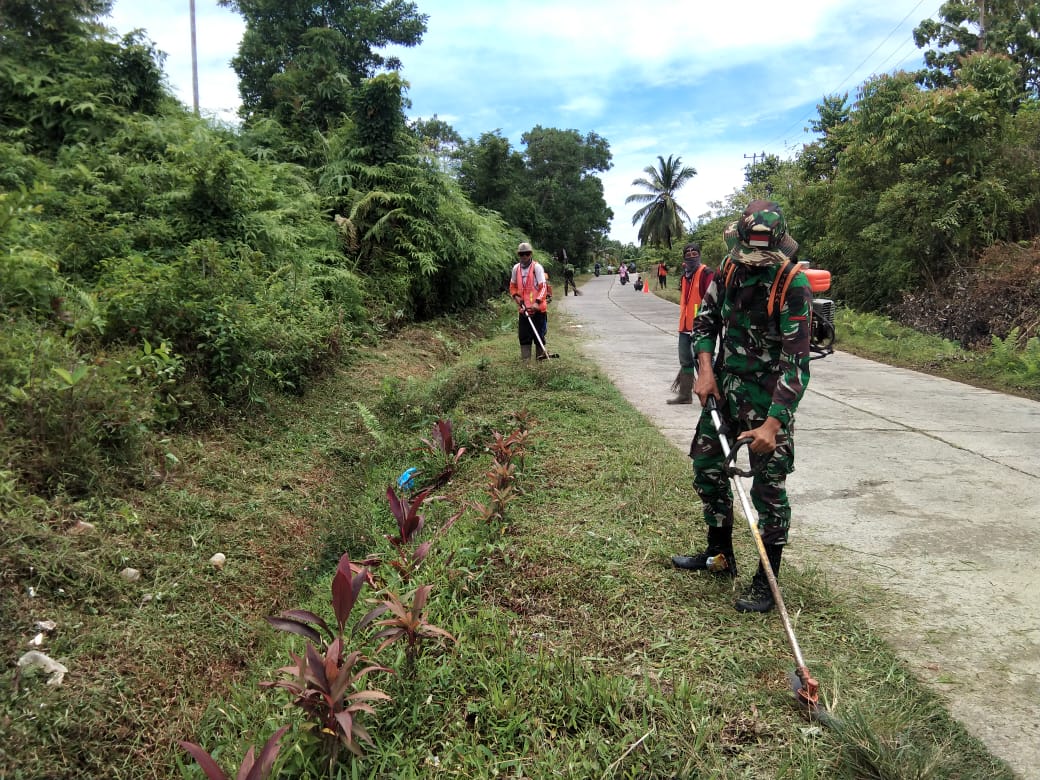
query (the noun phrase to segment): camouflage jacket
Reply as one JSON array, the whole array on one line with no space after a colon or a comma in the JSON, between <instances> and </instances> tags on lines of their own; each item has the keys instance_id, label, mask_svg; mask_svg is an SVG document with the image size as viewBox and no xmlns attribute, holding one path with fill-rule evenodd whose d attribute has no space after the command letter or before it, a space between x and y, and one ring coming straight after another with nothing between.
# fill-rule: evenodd
<instances>
[{"instance_id":1,"label":"camouflage jacket","mask_svg":"<svg viewBox=\"0 0 1040 780\"><path fill-rule=\"evenodd\" d=\"M772 283L782 266L776 265L754 267L737 263L727 291L724 275L717 271L704 297L693 326L692 338L696 352L712 352L721 336L721 347L715 362L716 379L734 414L740 419L764 420L767 415L776 418L785 428L789 427L809 380L811 291L808 279L800 272L792 279L781 310L770 317L767 312L767 301Z\"/></svg>"}]
</instances>

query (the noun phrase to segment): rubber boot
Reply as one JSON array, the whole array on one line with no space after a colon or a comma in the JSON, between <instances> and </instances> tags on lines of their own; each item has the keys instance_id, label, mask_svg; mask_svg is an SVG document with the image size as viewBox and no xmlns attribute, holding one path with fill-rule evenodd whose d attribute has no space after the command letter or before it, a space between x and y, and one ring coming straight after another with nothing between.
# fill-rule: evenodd
<instances>
[{"instance_id":1,"label":"rubber boot","mask_svg":"<svg viewBox=\"0 0 1040 780\"><path fill-rule=\"evenodd\" d=\"M732 545L732 525L721 527L707 526L707 545L705 551L687 556L674 555L671 560L674 567L687 570L707 570L718 576L736 577L737 568Z\"/></svg>"},{"instance_id":2,"label":"rubber boot","mask_svg":"<svg viewBox=\"0 0 1040 780\"><path fill-rule=\"evenodd\" d=\"M688 404L692 404L692 393L695 377L694 373L686 373L681 371L677 376L671 388L678 393L674 398L667 400L667 405Z\"/></svg>"},{"instance_id":3,"label":"rubber boot","mask_svg":"<svg viewBox=\"0 0 1040 780\"><path fill-rule=\"evenodd\" d=\"M751 612L763 613L771 611L775 605L775 600L763 567L760 560L758 569L747 591L733 604L737 610L744 613ZM766 552L774 577L778 578L779 569L784 545L766 545Z\"/></svg>"},{"instance_id":4,"label":"rubber boot","mask_svg":"<svg viewBox=\"0 0 1040 780\"><path fill-rule=\"evenodd\" d=\"M532 354L532 345L528 344L521 344L520 348L521 352L521 359L524 361L530 361Z\"/></svg>"}]
</instances>

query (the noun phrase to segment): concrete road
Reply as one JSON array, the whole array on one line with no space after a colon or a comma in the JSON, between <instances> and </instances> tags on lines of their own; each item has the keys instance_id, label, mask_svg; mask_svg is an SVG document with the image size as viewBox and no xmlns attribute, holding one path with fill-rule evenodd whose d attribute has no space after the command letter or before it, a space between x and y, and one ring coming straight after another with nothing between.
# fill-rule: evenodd
<instances>
[{"instance_id":1,"label":"concrete road","mask_svg":"<svg viewBox=\"0 0 1040 780\"><path fill-rule=\"evenodd\" d=\"M1040 427L1040 404L838 353L812 363L810 383L797 415L797 469L787 483L795 512L788 558L797 566L809 560L838 587L861 588L880 597L867 617L920 676L946 699L953 715L1024 778L1040 780ZM557 297L552 305L550 328L582 333L581 349L602 367L626 398L685 453L687 452L700 406L668 406L669 387L677 372L677 305L617 283L617 277L603 276L585 282L581 296Z\"/></svg>"}]
</instances>

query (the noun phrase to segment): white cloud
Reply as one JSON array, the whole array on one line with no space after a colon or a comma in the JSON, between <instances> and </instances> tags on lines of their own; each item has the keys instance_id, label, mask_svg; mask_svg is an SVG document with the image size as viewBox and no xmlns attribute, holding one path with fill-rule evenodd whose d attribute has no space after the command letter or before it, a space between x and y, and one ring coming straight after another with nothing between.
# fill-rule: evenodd
<instances>
[{"instance_id":1,"label":"white cloud","mask_svg":"<svg viewBox=\"0 0 1040 780\"><path fill-rule=\"evenodd\" d=\"M246 25L240 16L226 9L200 1L196 3L196 44L199 78L199 100L202 113L229 120L233 118L240 103L237 76L229 65L236 53ZM182 102L190 107L193 101L191 55L191 28L188 2L156 3L137 0L115 0L112 14L106 23L122 35L138 27L145 30L147 38L153 41L158 49L167 55L164 69L171 87Z\"/></svg>"},{"instance_id":2,"label":"white cloud","mask_svg":"<svg viewBox=\"0 0 1040 780\"><path fill-rule=\"evenodd\" d=\"M565 114L574 114L594 116L601 116L608 106L607 98L603 96L587 95L581 95L572 98L559 106L561 112Z\"/></svg>"},{"instance_id":3,"label":"white cloud","mask_svg":"<svg viewBox=\"0 0 1040 780\"><path fill-rule=\"evenodd\" d=\"M864 3L859 0L783 0L763 9L687 0L660 0L652 4L610 0L416 0L420 11L429 15L428 30L420 47L391 49L402 61L415 116L440 116L468 139L498 129L519 149L521 135L536 125L597 133L611 144L614 168L602 175L607 201L616 214L610 235L622 241L635 241L631 205L624 204L633 180L661 156L677 155L700 172L679 194L680 203L695 217L742 185L747 156L765 151L786 158L809 138L803 131L825 95L854 91L870 74L918 64L921 56L911 42L911 30L926 16L919 0ZM244 25L240 17L209 2L196 2L202 112L229 118L239 103L236 77L228 64L237 51ZM187 3L146 3L141 0L116 0L111 24L123 32L142 26L168 56L167 74L181 101L191 105L190 45Z\"/></svg>"}]
</instances>

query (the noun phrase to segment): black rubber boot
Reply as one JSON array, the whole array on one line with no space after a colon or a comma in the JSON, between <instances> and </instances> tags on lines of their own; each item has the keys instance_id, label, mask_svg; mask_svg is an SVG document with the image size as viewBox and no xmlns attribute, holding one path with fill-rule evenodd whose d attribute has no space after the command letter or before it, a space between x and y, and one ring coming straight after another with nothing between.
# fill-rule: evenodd
<instances>
[{"instance_id":1,"label":"black rubber boot","mask_svg":"<svg viewBox=\"0 0 1040 780\"><path fill-rule=\"evenodd\" d=\"M693 400L693 396L692 392L695 379L694 373L684 373L680 372L673 383L672 390L678 394L675 397L666 401L667 405L692 404Z\"/></svg>"},{"instance_id":2,"label":"black rubber boot","mask_svg":"<svg viewBox=\"0 0 1040 780\"><path fill-rule=\"evenodd\" d=\"M775 605L775 600L761 562L748 590L737 599L734 605L737 610L744 613L751 612L763 613L771 611ZM779 569L784 545L766 545L766 552L774 577L778 578Z\"/></svg>"},{"instance_id":3,"label":"black rubber boot","mask_svg":"<svg viewBox=\"0 0 1040 780\"><path fill-rule=\"evenodd\" d=\"M674 567L687 570L707 570L716 575L721 576L735 577L737 573L737 568L732 546L732 525L721 527L707 526L707 546L704 552L686 556L674 555L671 560Z\"/></svg>"}]
</instances>

